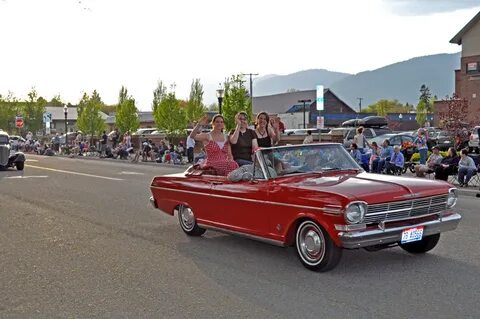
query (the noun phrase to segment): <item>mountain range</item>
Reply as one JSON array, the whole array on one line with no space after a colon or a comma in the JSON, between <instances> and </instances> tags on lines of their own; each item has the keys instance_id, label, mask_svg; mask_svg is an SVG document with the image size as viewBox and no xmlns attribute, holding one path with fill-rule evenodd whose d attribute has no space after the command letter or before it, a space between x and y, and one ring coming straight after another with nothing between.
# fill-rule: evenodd
<instances>
[{"instance_id":1,"label":"mountain range","mask_svg":"<svg viewBox=\"0 0 480 319\"><path fill-rule=\"evenodd\" d=\"M362 98L362 107L372 104L381 99L396 99L403 103L407 103L416 105L420 94L419 90L422 84L428 86L432 95L440 99L454 92L454 70L459 68L460 62L460 53L452 54L438 54L413 58L406 61L395 63L378 69L352 74L330 71L323 69L313 69L301 71L286 75L266 75L255 80L253 91L255 96L271 95L286 92L290 90L313 90L317 85L321 84L330 89L350 106L355 109L359 109L359 98Z\"/></svg>"}]
</instances>

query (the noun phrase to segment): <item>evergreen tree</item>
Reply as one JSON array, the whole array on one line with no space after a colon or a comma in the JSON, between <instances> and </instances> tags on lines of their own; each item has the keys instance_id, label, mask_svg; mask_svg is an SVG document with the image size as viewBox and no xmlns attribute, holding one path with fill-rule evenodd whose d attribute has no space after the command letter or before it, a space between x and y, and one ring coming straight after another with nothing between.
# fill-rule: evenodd
<instances>
[{"instance_id":1,"label":"evergreen tree","mask_svg":"<svg viewBox=\"0 0 480 319\"><path fill-rule=\"evenodd\" d=\"M155 114L156 109L160 103L165 97L167 94L167 89L164 85L162 81L158 81L157 86L157 88L153 91L153 95L154 97L152 103L152 109Z\"/></svg>"},{"instance_id":2,"label":"evergreen tree","mask_svg":"<svg viewBox=\"0 0 480 319\"><path fill-rule=\"evenodd\" d=\"M135 105L135 100L133 97L129 96L126 88L122 86L122 87L119 93L119 100L115 117L115 124L122 134L128 131L133 132L137 130L140 125L137 112L139 112Z\"/></svg>"},{"instance_id":3,"label":"evergreen tree","mask_svg":"<svg viewBox=\"0 0 480 319\"><path fill-rule=\"evenodd\" d=\"M205 112L205 108L203 104L203 87L201 83L200 84L200 79L193 80L191 85L191 89L188 102L186 109L186 116L189 123L198 120Z\"/></svg>"},{"instance_id":4,"label":"evergreen tree","mask_svg":"<svg viewBox=\"0 0 480 319\"><path fill-rule=\"evenodd\" d=\"M105 128L105 123L100 113L101 108L103 103L99 95L95 89L90 98L85 92L79 104L78 109L77 127L84 133L91 135L91 143L93 143L93 136L96 135L100 136L100 135Z\"/></svg>"},{"instance_id":5,"label":"evergreen tree","mask_svg":"<svg viewBox=\"0 0 480 319\"><path fill-rule=\"evenodd\" d=\"M235 126L235 116L238 112L242 111L246 112L248 116L248 120L250 121L252 117L252 102L244 83L243 77L239 75L234 75L224 83L225 89L225 94L222 106L222 114L225 120L225 126L227 130L232 130Z\"/></svg>"},{"instance_id":6,"label":"evergreen tree","mask_svg":"<svg viewBox=\"0 0 480 319\"><path fill-rule=\"evenodd\" d=\"M417 113L416 118L417 123L421 126L424 126L426 122L427 116L428 113L432 113L433 111L433 99L431 99L431 94L429 88L424 84L421 85L420 92L419 103L417 104L416 113Z\"/></svg>"}]
</instances>

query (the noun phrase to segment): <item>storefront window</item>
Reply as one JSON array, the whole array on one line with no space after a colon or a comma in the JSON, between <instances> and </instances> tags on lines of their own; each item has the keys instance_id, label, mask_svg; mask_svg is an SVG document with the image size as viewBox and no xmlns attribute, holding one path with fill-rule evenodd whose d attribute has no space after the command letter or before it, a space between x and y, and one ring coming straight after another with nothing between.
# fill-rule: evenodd
<instances>
[{"instance_id":1,"label":"storefront window","mask_svg":"<svg viewBox=\"0 0 480 319\"><path fill-rule=\"evenodd\" d=\"M471 63L467 63L467 73L478 73L480 71L479 67L479 63L477 62L469 62Z\"/></svg>"}]
</instances>

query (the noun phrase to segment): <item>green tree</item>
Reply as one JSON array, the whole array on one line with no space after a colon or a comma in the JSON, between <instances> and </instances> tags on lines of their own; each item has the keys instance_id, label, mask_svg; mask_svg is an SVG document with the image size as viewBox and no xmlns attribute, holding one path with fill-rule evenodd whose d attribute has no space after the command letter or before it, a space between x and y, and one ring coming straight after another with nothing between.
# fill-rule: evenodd
<instances>
[{"instance_id":1,"label":"green tree","mask_svg":"<svg viewBox=\"0 0 480 319\"><path fill-rule=\"evenodd\" d=\"M205 112L205 108L203 104L203 93L204 93L202 84L200 83L200 79L196 79L192 81L190 94L186 109L186 115L188 122L192 123L194 121L198 120Z\"/></svg>"},{"instance_id":2,"label":"green tree","mask_svg":"<svg viewBox=\"0 0 480 319\"><path fill-rule=\"evenodd\" d=\"M179 99L177 99L174 91L171 91L162 98L160 103L156 107L153 114L157 127L166 131L168 136L172 136L184 132L187 124L186 113L184 109L180 107Z\"/></svg>"},{"instance_id":3,"label":"green tree","mask_svg":"<svg viewBox=\"0 0 480 319\"><path fill-rule=\"evenodd\" d=\"M58 94L54 96L48 103L49 106L62 107L64 106L64 102L63 104L60 94Z\"/></svg>"},{"instance_id":4,"label":"green tree","mask_svg":"<svg viewBox=\"0 0 480 319\"><path fill-rule=\"evenodd\" d=\"M248 120L250 121L252 117L252 103L247 90L244 84L245 82L241 75L233 75L231 78L226 80L224 85L225 87L225 94L222 106L222 114L225 120L225 126L227 130L232 130L235 126L235 116L238 112L242 111L246 112L248 116Z\"/></svg>"},{"instance_id":5,"label":"green tree","mask_svg":"<svg viewBox=\"0 0 480 319\"><path fill-rule=\"evenodd\" d=\"M100 135L105 128L105 123L100 113L101 108L103 103L99 95L95 89L90 98L85 92L78 106L78 113L77 126L83 133L91 135L91 143L93 143L93 135Z\"/></svg>"},{"instance_id":6,"label":"green tree","mask_svg":"<svg viewBox=\"0 0 480 319\"><path fill-rule=\"evenodd\" d=\"M218 112L219 110L219 108L218 103L212 102L214 103L209 104L207 108L208 111L215 112L213 111Z\"/></svg>"},{"instance_id":7,"label":"green tree","mask_svg":"<svg viewBox=\"0 0 480 319\"><path fill-rule=\"evenodd\" d=\"M136 131L140 125L139 119L137 114L138 110L135 105L135 99L128 95L128 91L123 85L119 93L119 102L117 106L117 110L115 116L115 124L119 129L122 134L128 131Z\"/></svg>"},{"instance_id":8,"label":"green tree","mask_svg":"<svg viewBox=\"0 0 480 319\"><path fill-rule=\"evenodd\" d=\"M164 85L162 81L158 81L157 86L153 92L153 96L152 107L153 112L155 113L156 109L162 100L166 97L167 93L167 89L165 85Z\"/></svg>"},{"instance_id":9,"label":"green tree","mask_svg":"<svg viewBox=\"0 0 480 319\"><path fill-rule=\"evenodd\" d=\"M17 103L15 98L11 95L4 97L0 95L0 129L10 132L11 134L15 126L16 106Z\"/></svg>"},{"instance_id":10,"label":"green tree","mask_svg":"<svg viewBox=\"0 0 480 319\"><path fill-rule=\"evenodd\" d=\"M37 92L33 87L28 94L28 98L24 104L23 108L24 124L24 131L30 131L35 134L39 130L43 129L43 113L45 112L46 100L42 98L38 98Z\"/></svg>"},{"instance_id":11,"label":"green tree","mask_svg":"<svg viewBox=\"0 0 480 319\"><path fill-rule=\"evenodd\" d=\"M376 113L380 116L384 116L390 113L405 113L410 111L412 109L408 105L404 105L397 100L393 100L381 99L375 103L370 105L366 108L362 109L362 113Z\"/></svg>"},{"instance_id":12,"label":"green tree","mask_svg":"<svg viewBox=\"0 0 480 319\"><path fill-rule=\"evenodd\" d=\"M431 94L429 88L424 84L421 85L420 92L419 103L417 104L416 113L417 113L416 118L417 123L421 126L424 126L427 118L427 114L432 113L433 113L433 104L434 100L431 98Z\"/></svg>"}]
</instances>

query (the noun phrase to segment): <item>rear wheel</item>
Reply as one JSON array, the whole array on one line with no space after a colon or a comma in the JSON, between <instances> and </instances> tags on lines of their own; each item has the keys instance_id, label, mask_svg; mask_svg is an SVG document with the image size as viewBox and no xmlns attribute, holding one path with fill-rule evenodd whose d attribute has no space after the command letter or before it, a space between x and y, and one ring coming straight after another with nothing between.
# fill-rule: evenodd
<instances>
[{"instance_id":1,"label":"rear wheel","mask_svg":"<svg viewBox=\"0 0 480 319\"><path fill-rule=\"evenodd\" d=\"M24 168L24 162L18 162L14 165L16 165L17 170L22 171Z\"/></svg>"},{"instance_id":2,"label":"rear wheel","mask_svg":"<svg viewBox=\"0 0 480 319\"><path fill-rule=\"evenodd\" d=\"M297 252L301 261L306 268L316 271L323 272L333 269L337 265L341 258L342 254L342 249L336 246L326 231L320 226L312 220L306 220L299 225L296 232L296 246Z\"/></svg>"},{"instance_id":3,"label":"rear wheel","mask_svg":"<svg viewBox=\"0 0 480 319\"><path fill-rule=\"evenodd\" d=\"M192 209L186 206L182 205L181 204L178 208L178 216L180 225L182 229L187 235L192 236L200 236L205 233L205 229L200 227L197 225L195 216Z\"/></svg>"},{"instance_id":4,"label":"rear wheel","mask_svg":"<svg viewBox=\"0 0 480 319\"><path fill-rule=\"evenodd\" d=\"M400 245L401 248L410 253L417 254L425 253L433 249L437 244L440 238L440 234L436 234L434 235L428 236L419 241L409 243L401 244Z\"/></svg>"}]
</instances>

